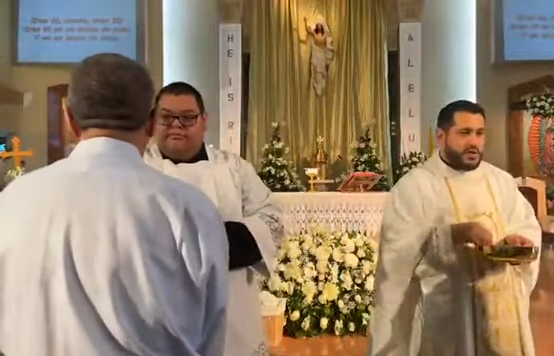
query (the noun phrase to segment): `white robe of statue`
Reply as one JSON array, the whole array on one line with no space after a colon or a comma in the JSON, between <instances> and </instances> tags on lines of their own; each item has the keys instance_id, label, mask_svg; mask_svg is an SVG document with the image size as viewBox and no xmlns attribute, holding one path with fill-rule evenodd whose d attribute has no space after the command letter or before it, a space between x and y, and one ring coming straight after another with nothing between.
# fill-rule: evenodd
<instances>
[{"instance_id":1,"label":"white robe of statue","mask_svg":"<svg viewBox=\"0 0 554 356\"><path fill-rule=\"evenodd\" d=\"M273 271L277 249L283 236L283 226L281 220L281 213L270 190L266 187L257 175L252 165L236 154L207 147L208 160L190 164L186 163L176 164L167 159L163 159L157 146L153 144L147 150L144 157L146 163L164 173L196 186L212 199L225 221L236 221L244 223L255 238L264 260L253 268L237 270L229 272L229 301L225 356L261 356L269 354L264 344L264 339L259 298L259 288L257 284L256 272L268 276L269 271Z\"/></svg>"},{"instance_id":2,"label":"white robe of statue","mask_svg":"<svg viewBox=\"0 0 554 356\"><path fill-rule=\"evenodd\" d=\"M376 273L375 311L371 323L372 342L369 356L535 356L529 318L529 298L538 276L538 261L527 265L515 266L494 263L484 259L477 251L463 253L454 249L450 233L450 224L472 221L477 221L490 230L497 242L509 234L517 234L532 240L536 246L541 246L541 230L531 206L519 192L514 179L507 173L485 162L481 163L478 169L464 173L451 170L436 153L421 167L413 169L392 189L389 202L385 210L379 250L379 262Z\"/></svg>"},{"instance_id":3,"label":"white robe of statue","mask_svg":"<svg viewBox=\"0 0 554 356\"><path fill-rule=\"evenodd\" d=\"M145 165L138 150L129 144L109 138L96 138L80 142L68 158L22 176L10 184L0 195L0 223L2 234L0 241L0 348L5 355L30 356L221 356L223 352L227 300L228 254L224 226L215 207L198 189L166 176Z\"/></svg>"}]
</instances>

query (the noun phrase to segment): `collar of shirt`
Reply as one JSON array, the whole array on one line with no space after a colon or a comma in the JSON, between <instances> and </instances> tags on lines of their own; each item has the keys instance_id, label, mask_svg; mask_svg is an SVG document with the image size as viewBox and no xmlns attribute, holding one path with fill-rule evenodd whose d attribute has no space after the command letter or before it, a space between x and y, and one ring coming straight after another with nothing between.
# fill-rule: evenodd
<instances>
[{"instance_id":1,"label":"collar of shirt","mask_svg":"<svg viewBox=\"0 0 554 356\"><path fill-rule=\"evenodd\" d=\"M167 156L160 150L160 153L163 159L165 159L170 160L173 164L188 163L196 163L202 161L209 161L209 159L205 144L202 144L201 148L200 149L194 156L187 160L179 160L173 159Z\"/></svg>"},{"instance_id":2,"label":"collar of shirt","mask_svg":"<svg viewBox=\"0 0 554 356\"><path fill-rule=\"evenodd\" d=\"M102 157L115 159L119 161L131 163L144 163L138 149L130 143L115 139L106 137L97 137L80 141L68 157L71 159L75 158L94 157Z\"/></svg>"}]
</instances>

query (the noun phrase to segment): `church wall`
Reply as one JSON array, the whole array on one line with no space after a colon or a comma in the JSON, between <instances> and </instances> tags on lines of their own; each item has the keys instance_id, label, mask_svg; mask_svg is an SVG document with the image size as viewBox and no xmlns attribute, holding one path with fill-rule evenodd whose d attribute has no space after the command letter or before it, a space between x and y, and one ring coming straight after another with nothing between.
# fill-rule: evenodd
<instances>
[{"instance_id":1,"label":"church wall","mask_svg":"<svg viewBox=\"0 0 554 356\"><path fill-rule=\"evenodd\" d=\"M471 77L461 70L460 58L469 58L472 49L466 49L468 36L468 20L455 6L464 0L447 1L437 0L426 0L422 16L423 53L422 94L422 108L423 150L427 148L429 125L433 124L439 109L448 101L467 96L463 94L471 91ZM46 163L46 88L50 85L68 82L70 69L66 67L32 66L15 66L11 64L11 50L14 33L9 20L12 12L9 0L0 0L0 79L24 92L30 91L33 95L33 102L28 108L15 110L0 106L0 128L17 129L27 141L26 145L32 147L37 155L28 161L31 168L40 167ZM507 91L510 86L554 72L554 64L515 64L491 65L491 55L490 0L477 0L476 79L477 100L487 109L489 133L486 148L486 159L502 168L507 167L505 125L507 107ZM200 17L202 11L215 12L215 0L203 0L208 3L193 19L208 21L210 27L209 31L191 28L189 46L200 54L191 63L198 63L199 57L205 60L199 65L181 65L185 68L202 69L195 73L189 70L182 78L172 78L187 80L198 87L206 98L208 111L211 119L208 140L216 144L218 137L218 74L217 23L216 16ZM163 54L162 1L148 1L148 22L149 30L148 63L157 87L163 84ZM194 35L203 37L195 42L191 42ZM202 45L207 47L198 49Z\"/></svg>"},{"instance_id":2,"label":"church wall","mask_svg":"<svg viewBox=\"0 0 554 356\"><path fill-rule=\"evenodd\" d=\"M10 32L3 29L7 28L10 21L11 5L11 1L7 0L0 0L0 81L6 83L10 80L10 59L11 55L10 38Z\"/></svg>"},{"instance_id":3,"label":"church wall","mask_svg":"<svg viewBox=\"0 0 554 356\"><path fill-rule=\"evenodd\" d=\"M15 37L15 30L11 25L11 21L4 21L5 14L11 11L3 11L8 9L10 0L0 0L0 74L3 81L5 73L9 73L10 78L7 82L20 91L33 93L33 100L31 105L19 111L16 116L16 129L24 140L25 147L34 149L35 156L27 160L27 164L31 169L43 166L47 161L47 108L46 95L48 86L68 82L71 68L67 66L23 65L11 65L11 58L5 59L4 55L10 48ZM148 35L147 62L154 80L157 87L161 86L163 73L162 33L162 6L161 1L148 1L147 17ZM5 128L0 121L0 129Z\"/></svg>"},{"instance_id":4,"label":"church wall","mask_svg":"<svg viewBox=\"0 0 554 356\"><path fill-rule=\"evenodd\" d=\"M9 85L11 81L11 48L10 33L2 29L10 23L10 15L12 11L11 6L11 0L0 0L0 82L6 85ZM19 108L0 104L0 130L12 130L16 128L17 118ZM0 176L2 171L0 166Z\"/></svg>"},{"instance_id":5,"label":"church wall","mask_svg":"<svg viewBox=\"0 0 554 356\"><path fill-rule=\"evenodd\" d=\"M554 63L514 64L491 64L492 42L490 0L477 0L477 41L477 99L486 108L488 117L487 126L488 131L485 158L492 163L504 169L507 167L507 147L506 136L507 94L508 88L514 85L531 80L544 75L554 73Z\"/></svg>"}]
</instances>

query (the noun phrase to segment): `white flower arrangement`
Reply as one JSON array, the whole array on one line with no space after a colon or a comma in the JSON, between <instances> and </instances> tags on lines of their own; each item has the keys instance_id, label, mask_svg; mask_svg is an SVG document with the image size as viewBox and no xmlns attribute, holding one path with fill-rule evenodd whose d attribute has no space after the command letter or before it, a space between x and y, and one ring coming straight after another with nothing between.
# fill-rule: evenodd
<instances>
[{"instance_id":1,"label":"white flower arrangement","mask_svg":"<svg viewBox=\"0 0 554 356\"><path fill-rule=\"evenodd\" d=\"M261 287L279 298L287 298L286 321L283 334L293 337L309 337L325 334L343 335L354 334L366 335L371 313L374 289L374 273L377 260L377 245L374 239L366 234L355 232L345 233L327 231L316 227L296 235L288 236L279 251L276 270Z\"/></svg>"},{"instance_id":2,"label":"white flower arrangement","mask_svg":"<svg viewBox=\"0 0 554 356\"><path fill-rule=\"evenodd\" d=\"M4 177L4 182L7 184L11 183L13 181L17 178L25 173L25 169L21 167L16 167L7 171L7 172Z\"/></svg>"},{"instance_id":3,"label":"white flower arrangement","mask_svg":"<svg viewBox=\"0 0 554 356\"><path fill-rule=\"evenodd\" d=\"M542 118L549 118L554 117L554 94L543 94L545 95L532 96L527 99L526 104L526 108L529 113L533 116L539 116Z\"/></svg>"},{"instance_id":4,"label":"white flower arrangement","mask_svg":"<svg viewBox=\"0 0 554 356\"><path fill-rule=\"evenodd\" d=\"M427 156L424 153L416 151L412 151L407 154L402 154L400 161L400 165L397 171L397 180L398 180L405 175L412 169L423 165L423 163L427 160Z\"/></svg>"},{"instance_id":5,"label":"white flower arrangement","mask_svg":"<svg viewBox=\"0 0 554 356\"><path fill-rule=\"evenodd\" d=\"M289 154L289 149L282 140L280 134L280 127L279 123L275 122L271 124L273 132L270 142L264 145L263 150L263 157L261 161L261 168L258 172L258 174L266 186L275 192L285 192L304 191L305 189L301 182L297 173L293 168L293 162L284 158Z\"/></svg>"}]
</instances>

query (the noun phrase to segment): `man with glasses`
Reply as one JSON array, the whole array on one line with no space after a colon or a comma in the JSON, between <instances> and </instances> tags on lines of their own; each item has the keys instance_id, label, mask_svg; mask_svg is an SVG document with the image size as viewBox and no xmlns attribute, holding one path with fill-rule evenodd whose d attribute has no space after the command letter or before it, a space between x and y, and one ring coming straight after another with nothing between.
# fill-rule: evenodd
<instances>
[{"instance_id":1,"label":"man with glasses","mask_svg":"<svg viewBox=\"0 0 554 356\"><path fill-rule=\"evenodd\" d=\"M256 282L255 273L268 274L271 269L283 232L281 216L270 191L258 177L252 165L237 155L205 146L204 139L207 122L207 115L201 95L195 88L185 82L176 82L163 87L155 99L155 107L152 111L156 124L154 136L155 140L145 153L145 162L162 172L197 186L215 203L225 223L229 245L229 301L225 356L258 356L267 355L267 350L264 346L258 295L259 290Z\"/></svg>"}]
</instances>

